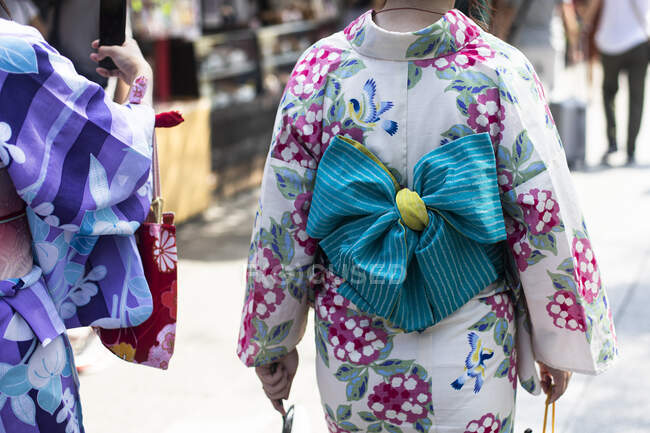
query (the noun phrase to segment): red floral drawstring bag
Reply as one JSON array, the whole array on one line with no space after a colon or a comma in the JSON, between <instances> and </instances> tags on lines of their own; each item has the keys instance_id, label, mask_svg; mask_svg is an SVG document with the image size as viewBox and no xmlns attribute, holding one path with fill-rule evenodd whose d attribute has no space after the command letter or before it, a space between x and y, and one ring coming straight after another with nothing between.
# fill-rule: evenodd
<instances>
[{"instance_id":1,"label":"red floral drawstring bag","mask_svg":"<svg viewBox=\"0 0 650 433\"><path fill-rule=\"evenodd\" d=\"M161 196L160 178L156 138L154 133L153 160L153 199L148 219L140 228L136 234L144 271L153 299L153 312L148 320L136 327L117 329L99 329L98 334L103 344L116 355L127 361L166 370L174 351L177 305L177 264L176 229L174 225L174 213L163 213L163 200ZM184 121L178 112L161 113L156 116L156 127L173 127Z\"/></svg>"}]
</instances>

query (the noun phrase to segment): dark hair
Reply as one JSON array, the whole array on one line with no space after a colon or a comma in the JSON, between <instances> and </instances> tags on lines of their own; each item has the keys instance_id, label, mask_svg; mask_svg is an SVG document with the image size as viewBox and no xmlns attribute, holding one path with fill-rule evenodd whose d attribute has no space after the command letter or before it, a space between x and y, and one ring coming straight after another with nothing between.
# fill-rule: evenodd
<instances>
[{"instance_id":1,"label":"dark hair","mask_svg":"<svg viewBox=\"0 0 650 433\"><path fill-rule=\"evenodd\" d=\"M4 10L10 19L12 18L11 14L4 0L0 0L0 5Z\"/></svg>"},{"instance_id":2,"label":"dark hair","mask_svg":"<svg viewBox=\"0 0 650 433\"><path fill-rule=\"evenodd\" d=\"M474 20L481 27L486 30L489 28L492 14L492 7L488 4L490 0L456 0L455 7L466 15Z\"/></svg>"}]
</instances>

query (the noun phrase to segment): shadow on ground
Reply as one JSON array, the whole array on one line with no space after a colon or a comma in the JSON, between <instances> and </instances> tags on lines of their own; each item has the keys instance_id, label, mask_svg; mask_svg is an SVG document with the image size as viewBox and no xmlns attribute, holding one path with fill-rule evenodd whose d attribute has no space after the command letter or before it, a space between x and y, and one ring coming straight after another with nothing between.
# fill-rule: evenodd
<instances>
[{"instance_id":1,"label":"shadow on ground","mask_svg":"<svg viewBox=\"0 0 650 433\"><path fill-rule=\"evenodd\" d=\"M260 192L256 189L232 198L217 202L201 216L184 223L178 228L177 243L180 259L208 262L237 261L245 259L248 255L251 234L257 208L257 199Z\"/></svg>"}]
</instances>

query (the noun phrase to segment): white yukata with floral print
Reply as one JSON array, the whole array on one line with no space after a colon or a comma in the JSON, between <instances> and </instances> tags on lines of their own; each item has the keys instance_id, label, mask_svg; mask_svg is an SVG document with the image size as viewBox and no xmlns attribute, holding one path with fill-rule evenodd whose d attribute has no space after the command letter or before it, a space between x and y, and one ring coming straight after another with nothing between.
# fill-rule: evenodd
<instances>
[{"instance_id":1,"label":"white yukata with floral print","mask_svg":"<svg viewBox=\"0 0 650 433\"><path fill-rule=\"evenodd\" d=\"M280 106L262 186L259 211L254 228L238 353L245 365L255 366L269 363L293 350L303 335L309 306L315 309L318 384L330 432L512 432L517 381L533 395L541 391L533 361L540 361L556 368L594 375L606 369L617 355L616 339L609 306L566 163L565 156L540 83L528 61L520 52L484 31L456 9L431 26L414 33L387 32L375 24L369 11L342 31L320 41L305 52L294 69ZM496 155L496 168L507 233L503 248L508 264L508 277L495 282L453 314L423 332L405 333L381 318L365 314L336 291L343 281L327 269L317 242L305 233L319 161L331 139L340 134L361 142L386 165L402 186L412 187L414 166L427 152L456 139L485 131L490 134Z\"/></svg>"}]
</instances>

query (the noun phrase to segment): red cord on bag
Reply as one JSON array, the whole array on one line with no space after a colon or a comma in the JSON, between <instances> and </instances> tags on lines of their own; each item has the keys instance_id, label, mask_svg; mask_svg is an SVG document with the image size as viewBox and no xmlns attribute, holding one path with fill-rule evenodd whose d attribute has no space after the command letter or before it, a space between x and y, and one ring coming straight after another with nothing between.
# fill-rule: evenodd
<instances>
[{"instance_id":1,"label":"red cord on bag","mask_svg":"<svg viewBox=\"0 0 650 433\"><path fill-rule=\"evenodd\" d=\"M181 113L177 111L170 111L166 112L160 113L156 115L155 126L156 127L168 128L176 126L185 121Z\"/></svg>"}]
</instances>

